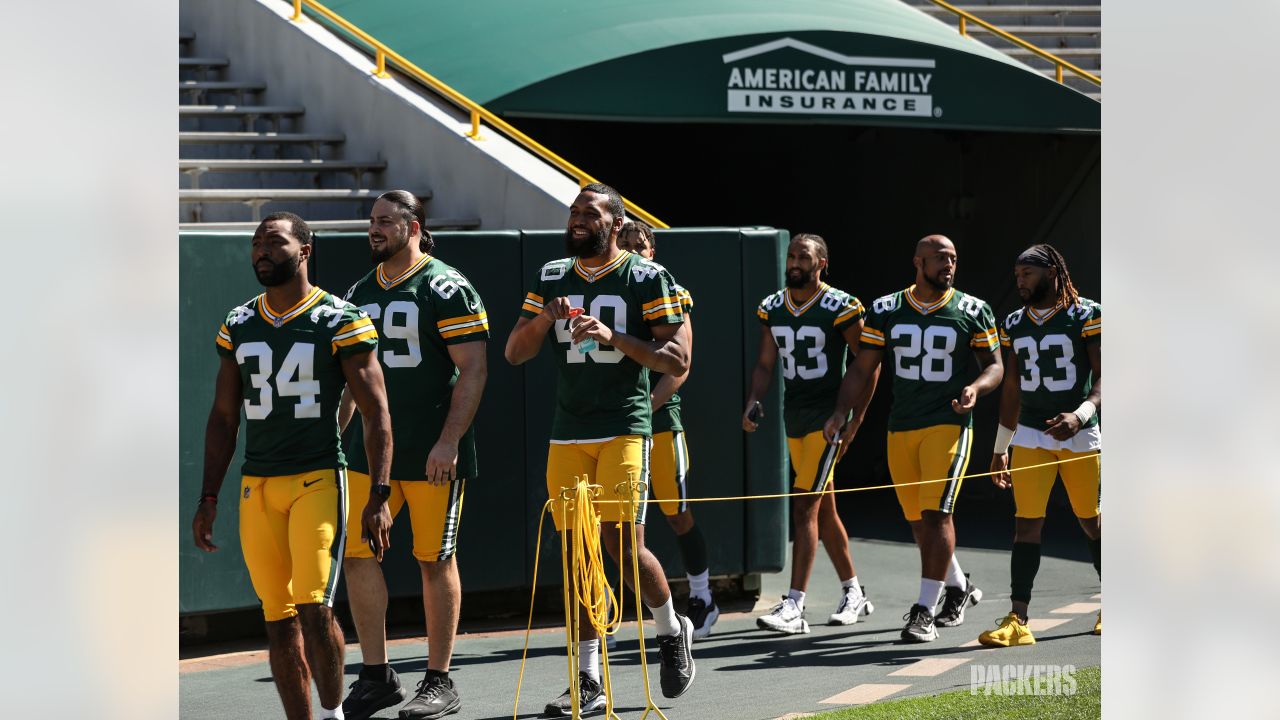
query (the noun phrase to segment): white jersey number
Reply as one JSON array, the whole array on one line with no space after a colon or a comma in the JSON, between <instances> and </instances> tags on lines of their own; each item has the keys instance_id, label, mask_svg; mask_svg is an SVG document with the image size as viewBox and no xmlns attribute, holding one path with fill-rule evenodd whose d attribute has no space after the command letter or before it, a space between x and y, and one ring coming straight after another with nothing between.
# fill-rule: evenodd
<instances>
[{"instance_id":1,"label":"white jersey number","mask_svg":"<svg viewBox=\"0 0 1280 720\"><path fill-rule=\"evenodd\" d=\"M557 341L571 346L566 351L566 362L572 364L585 363L589 356L595 363L612 364L620 363L624 356L620 350L598 343L596 348L584 354L572 345L572 334L568 327L569 320L563 319L555 323L555 330ZM609 320L604 313L607 308L612 316L612 325L614 332L626 334L627 307L624 299L616 295L601 295L594 298L585 313L607 324ZM566 295L571 307L583 307L584 295Z\"/></svg>"},{"instance_id":2,"label":"white jersey number","mask_svg":"<svg viewBox=\"0 0 1280 720\"><path fill-rule=\"evenodd\" d=\"M379 331L380 337L406 340L407 352L399 353L390 348L384 349L382 353L382 363L390 368L408 368L415 367L421 363L422 355L419 332L419 307L415 302L400 300L387 304L386 317ZM382 308L376 304L360 306L373 320L378 320L382 315Z\"/></svg>"},{"instance_id":3,"label":"white jersey number","mask_svg":"<svg viewBox=\"0 0 1280 720\"><path fill-rule=\"evenodd\" d=\"M1044 388L1051 392L1069 391L1076 385L1077 375L1074 359L1074 349L1071 341L1065 334L1049 334L1040 339L1038 346L1035 339L1027 336L1018 337L1013 342L1013 348L1019 355L1022 371L1020 378L1020 389L1025 392L1033 392L1043 384ZM1042 376L1039 365L1040 351L1048 352L1055 348L1059 351L1054 367L1063 371L1063 377Z\"/></svg>"},{"instance_id":4,"label":"white jersey number","mask_svg":"<svg viewBox=\"0 0 1280 720\"><path fill-rule=\"evenodd\" d=\"M784 378L788 380L794 379L798 376L805 380L812 380L824 377L828 369L827 359L824 352L826 335L816 326L804 326L798 329L782 326L775 326L770 329L779 350ZM797 363L796 359L798 342L812 341L812 345L806 350L806 357L812 363L804 365Z\"/></svg>"},{"instance_id":5,"label":"white jersey number","mask_svg":"<svg viewBox=\"0 0 1280 720\"><path fill-rule=\"evenodd\" d=\"M922 380L930 382L945 382L951 380L953 368L952 354L957 347L957 335L955 329L947 326L933 326L923 329L917 325L901 324L893 326L890 338L894 340L905 340L907 344L894 346L896 375L907 380Z\"/></svg>"},{"instance_id":6,"label":"white jersey number","mask_svg":"<svg viewBox=\"0 0 1280 720\"><path fill-rule=\"evenodd\" d=\"M320 382L314 379L314 364L315 346L310 343L294 343L287 354L276 377L276 393L282 398L289 396L299 397L299 401L294 407L294 418L317 418L321 417L319 404ZM243 401L246 417L251 420L262 420L269 416L273 408L271 385L273 352L267 343L259 341L242 344L236 350L236 361L243 366L250 357L257 360L257 371L250 374L250 385L258 391L258 401L253 403L248 397Z\"/></svg>"}]
</instances>

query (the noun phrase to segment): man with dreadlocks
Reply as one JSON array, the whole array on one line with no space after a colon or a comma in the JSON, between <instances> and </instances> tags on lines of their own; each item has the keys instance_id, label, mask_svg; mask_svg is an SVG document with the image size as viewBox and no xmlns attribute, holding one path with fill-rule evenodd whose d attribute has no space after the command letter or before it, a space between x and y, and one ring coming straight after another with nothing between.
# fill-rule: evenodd
<instances>
[{"instance_id":1,"label":"man with dreadlocks","mask_svg":"<svg viewBox=\"0 0 1280 720\"><path fill-rule=\"evenodd\" d=\"M1001 395L997 435L991 467L994 483L1004 490L1012 486L1016 507L1014 544L1011 559L1011 612L998 622L999 628L981 633L979 640L983 645L1003 647L1034 644L1034 638L1027 624L1031 588L1040 563L1041 536L1048 497L1057 476L1061 475L1073 509L1088 539L1094 565L1100 576L1100 468L1101 434L1098 414L1101 391L1101 306L1080 296L1072 283L1064 257L1052 245L1040 244L1030 247L1017 258L1014 269L1017 290L1025 306L1008 315L1000 330L1000 342L1006 353L1006 372ZM1016 447L1010 474L1009 445ZM1100 612L1093 633L1101 635Z\"/></svg>"}]
</instances>

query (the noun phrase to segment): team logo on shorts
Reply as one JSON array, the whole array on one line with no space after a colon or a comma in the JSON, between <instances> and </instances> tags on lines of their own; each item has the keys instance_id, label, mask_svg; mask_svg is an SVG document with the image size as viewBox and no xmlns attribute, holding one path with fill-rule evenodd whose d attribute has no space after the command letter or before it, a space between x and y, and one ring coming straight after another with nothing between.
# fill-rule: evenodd
<instances>
[{"instance_id":1,"label":"team logo on shorts","mask_svg":"<svg viewBox=\"0 0 1280 720\"><path fill-rule=\"evenodd\" d=\"M250 489L249 487L245 487L243 493L243 497L244 499L248 499L250 494Z\"/></svg>"}]
</instances>

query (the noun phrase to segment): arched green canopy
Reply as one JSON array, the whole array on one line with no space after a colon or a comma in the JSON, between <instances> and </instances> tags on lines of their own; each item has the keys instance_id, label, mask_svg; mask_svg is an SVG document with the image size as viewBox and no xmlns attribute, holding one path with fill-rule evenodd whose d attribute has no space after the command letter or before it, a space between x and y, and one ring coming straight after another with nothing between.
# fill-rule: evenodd
<instances>
[{"instance_id":1,"label":"arched green canopy","mask_svg":"<svg viewBox=\"0 0 1280 720\"><path fill-rule=\"evenodd\" d=\"M813 122L1004 130L1097 132L1100 128L1100 104L897 0L480 0L441 2L429 0L333 0L327 5L416 64L492 110L506 115L642 121L766 122Z\"/></svg>"}]
</instances>

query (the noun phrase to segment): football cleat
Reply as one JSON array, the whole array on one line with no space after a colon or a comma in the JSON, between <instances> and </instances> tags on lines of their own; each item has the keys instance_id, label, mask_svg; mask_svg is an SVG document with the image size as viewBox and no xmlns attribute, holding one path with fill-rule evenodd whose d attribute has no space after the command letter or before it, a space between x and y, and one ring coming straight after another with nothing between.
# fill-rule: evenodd
<instances>
[{"instance_id":1,"label":"football cleat","mask_svg":"<svg viewBox=\"0 0 1280 720\"><path fill-rule=\"evenodd\" d=\"M1028 625L1021 620L1015 612L1010 612L1006 617L998 621L996 629L982 632L978 639L981 645L995 647L1008 647L1035 644L1035 639Z\"/></svg>"}]
</instances>

